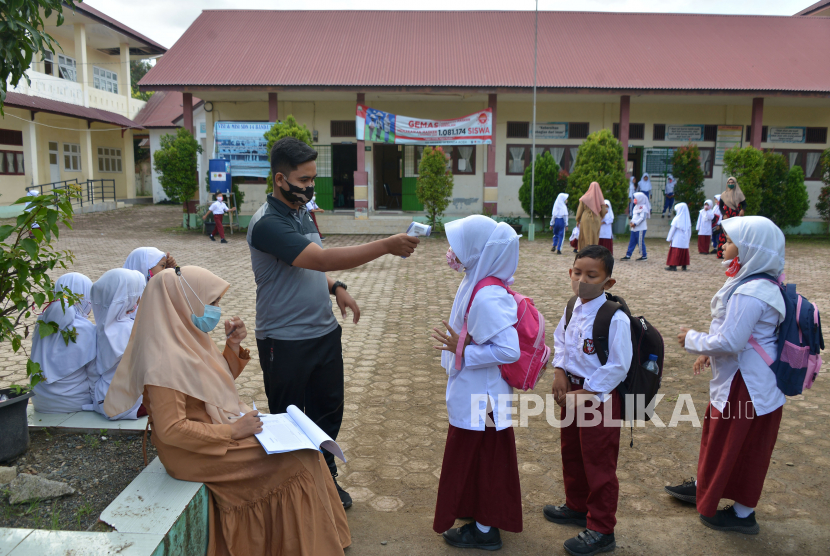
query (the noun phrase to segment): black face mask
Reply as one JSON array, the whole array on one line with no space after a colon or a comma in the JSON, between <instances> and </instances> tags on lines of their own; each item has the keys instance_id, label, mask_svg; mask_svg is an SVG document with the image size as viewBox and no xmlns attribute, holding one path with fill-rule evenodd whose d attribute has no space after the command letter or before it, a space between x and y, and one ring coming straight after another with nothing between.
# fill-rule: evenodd
<instances>
[{"instance_id":1,"label":"black face mask","mask_svg":"<svg viewBox=\"0 0 830 556\"><path fill-rule=\"evenodd\" d=\"M303 188L298 187L290 183L284 175L284 180L288 187L288 191L281 188L284 197L291 203L305 204L311 201L314 195L314 185Z\"/></svg>"}]
</instances>

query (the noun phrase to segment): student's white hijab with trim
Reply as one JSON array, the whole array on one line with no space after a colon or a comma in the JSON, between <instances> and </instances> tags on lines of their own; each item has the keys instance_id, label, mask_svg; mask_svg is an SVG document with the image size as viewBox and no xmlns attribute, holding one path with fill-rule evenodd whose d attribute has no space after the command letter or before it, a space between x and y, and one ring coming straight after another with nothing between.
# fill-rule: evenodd
<instances>
[{"instance_id":1,"label":"student's white hijab with trim","mask_svg":"<svg viewBox=\"0 0 830 556\"><path fill-rule=\"evenodd\" d=\"M781 230L769 219L759 216L744 216L724 220L722 225L725 232L738 247L738 257L741 267L735 277L729 277L713 298L711 304L711 313L714 318L722 317L726 311L725 301L728 295L742 279L755 274L764 273L778 279L783 273L785 262L785 237ZM784 300L779 288L766 280L753 280L737 289L736 292L759 299L769 304L779 312L779 323L786 315ZM727 267L733 261L727 260L723 264Z\"/></svg>"},{"instance_id":2,"label":"student's white hijab with trim","mask_svg":"<svg viewBox=\"0 0 830 556\"><path fill-rule=\"evenodd\" d=\"M651 206L648 198L646 194L639 191L635 193L636 205L633 212L637 213L645 211L645 218L650 220L651 214Z\"/></svg>"},{"instance_id":3,"label":"student's white hijab with trim","mask_svg":"<svg viewBox=\"0 0 830 556\"><path fill-rule=\"evenodd\" d=\"M149 270L157 265L167 254L153 247L140 247L132 251L124 263L123 268L140 272L145 277L148 282L150 278Z\"/></svg>"},{"instance_id":4,"label":"student's white hijab with trim","mask_svg":"<svg viewBox=\"0 0 830 556\"><path fill-rule=\"evenodd\" d=\"M704 205L699 212L699 214L696 225L696 231L700 231L703 221L703 216L705 212L709 211L713 211L713 204L711 200L707 199L704 201ZM706 210L705 206L708 202L710 208Z\"/></svg>"},{"instance_id":5,"label":"student's white hijab with trim","mask_svg":"<svg viewBox=\"0 0 830 556\"><path fill-rule=\"evenodd\" d=\"M32 361L39 363L48 384L64 378L96 358L96 335L95 326L88 318L92 305L90 300L91 280L81 273L66 273L55 282L53 291L57 293L66 290L83 297L78 303L64 308L59 300L51 303L38 318L32 338L31 357ZM66 344L60 332L41 338L38 331L40 321L57 323L61 332L73 325L77 333L76 341Z\"/></svg>"},{"instance_id":6,"label":"student's white hijab with trim","mask_svg":"<svg viewBox=\"0 0 830 556\"><path fill-rule=\"evenodd\" d=\"M652 187L652 183L650 177L648 173L644 173L641 178L642 179L638 182L638 186L641 191L644 191L643 187L644 185L648 187L645 191L650 191Z\"/></svg>"},{"instance_id":7,"label":"student's white hijab with trim","mask_svg":"<svg viewBox=\"0 0 830 556\"><path fill-rule=\"evenodd\" d=\"M97 348L97 359L96 364L99 375L103 375L119 362L128 344L134 321L129 312L134 311L147 283L141 272L121 268L109 270L91 286L91 294L92 306L96 322Z\"/></svg>"},{"instance_id":8,"label":"student's white hijab with trim","mask_svg":"<svg viewBox=\"0 0 830 556\"><path fill-rule=\"evenodd\" d=\"M691 235L691 223L688 205L684 202L675 204L674 209L676 213L670 225Z\"/></svg>"},{"instance_id":9,"label":"student's white hijab with trim","mask_svg":"<svg viewBox=\"0 0 830 556\"><path fill-rule=\"evenodd\" d=\"M605 198L604 202L608 209L605 219L609 221L609 222L613 222L614 218L614 214L612 206L610 200L606 199Z\"/></svg>"},{"instance_id":10,"label":"student's white hijab with trim","mask_svg":"<svg viewBox=\"0 0 830 556\"><path fill-rule=\"evenodd\" d=\"M475 287L483 279L490 276L498 278L508 285L512 284L519 260L519 237L511 227L503 222L497 223L490 218L480 215L473 215L447 224L445 228L447 238L453 251L464 267L465 274L457 291L450 316L449 324L456 333L460 332L463 326L464 317ZM487 319L476 319L475 328L468 330L478 344L483 344L500 332L516 322L515 303L510 314L510 308L505 306L496 306L488 307ZM451 376L455 374L455 355L443 350L442 355L442 365Z\"/></svg>"},{"instance_id":11,"label":"student's white hijab with trim","mask_svg":"<svg viewBox=\"0 0 830 556\"><path fill-rule=\"evenodd\" d=\"M566 202L570 194L564 193L559 193L552 210L552 218L567 218L569 214Z\"/></svg>"}]
</instances>

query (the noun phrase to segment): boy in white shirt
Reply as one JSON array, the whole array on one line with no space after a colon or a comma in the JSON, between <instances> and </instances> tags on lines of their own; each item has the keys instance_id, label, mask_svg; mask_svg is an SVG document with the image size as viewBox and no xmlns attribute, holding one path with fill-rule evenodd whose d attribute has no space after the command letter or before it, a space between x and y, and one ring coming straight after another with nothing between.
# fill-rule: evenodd
<instances>
[{"instance_id":1,"label":"boy in white shirt","mask_svg":"<svg viewBox=\"0 0 830 556\"><path fill-rule=\"evenodd\" d=\"M633 355L629 317L621 311L617 311L611 320L607 345L609 350L606 365L600 363L593 333L594 322L598 311L606 301L605 292L617 282L612 278L614 259L606 247L591 245L579 252L569 273L576 298L571 319L567 322L567 308L554 333L555 352L553 362L555 376L552 391L554 399L561 407L563 426L567 423L566 414L577 413L568 425L561 428L561 448L566 502L559 506L547 505L544 509L545 518L557 524L574 524L586 527L585 531L564 543L564 548L572 555L588 556L613 550L615 546L614 530L619 491L616 469L619 451L621 403L617 387L626 377ZM602 415L599 423L583 424L581 418L586 405L590 405ZM606 424L606 412L615 422Z\"/></svg>"},{"instance_id":2,"label":"boy in white shirt","mask_svg":"<svg viewBox=\"0 0 830 556\"><path fill-rule=\"evenodd\" d=\"M215 202L210 205L209 210L213 215L215 226L214 233L209 235L211 240L215 242L214 234L218 233L221 239L221 243L227 243L224 233L223 220L224 214L228 212L234 212L237 208L230 208L224 203L222 194L219 194Z\"/></svg>"}]
</instances>

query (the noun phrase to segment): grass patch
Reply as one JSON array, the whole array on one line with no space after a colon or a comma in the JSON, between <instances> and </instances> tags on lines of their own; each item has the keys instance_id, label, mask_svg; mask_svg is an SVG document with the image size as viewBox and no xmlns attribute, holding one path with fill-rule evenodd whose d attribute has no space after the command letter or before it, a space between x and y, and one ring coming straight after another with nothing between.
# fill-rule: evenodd
<instances>
[{"instance_id":1,"label":"grass patch","mask_svg":"<svg viewBox=\"0 0 830 556\"><path fill-rule=\"evenodd\" d=\"M830 246L830 235L824 234L814 234L812 235L786 235L786 243L790 244L809 245L817 245Z\"/></svg>"}]
</instances>

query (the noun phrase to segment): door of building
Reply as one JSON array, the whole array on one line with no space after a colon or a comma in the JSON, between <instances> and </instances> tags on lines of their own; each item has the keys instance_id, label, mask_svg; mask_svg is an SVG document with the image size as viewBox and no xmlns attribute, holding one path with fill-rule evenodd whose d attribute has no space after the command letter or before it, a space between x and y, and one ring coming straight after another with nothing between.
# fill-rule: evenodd
<instances>
[{"instance_id":1,"label":"door of building","mask_svg":"<svg viewBox=\"0 0 830 556\"><path fill-rule=\"evenodd\" d=\"M58 152L58 142L48 142L49 150L50 181L54 183L60 181L59 157Z\"/></svg>"},{"instance_id":2,"label":"door of building","mask_svg":"<svg viewBox=\"0 0 830 556\"><path fill-rule=\"evenodd\" d=\"M391 144L373 143L374 172L374 187L375 209L394 210L402 210L402 151L398 145Z\"/></svg>"},{"instance_id":3,"label":"door of building","mask_svg":"<svg viewBox=\"0 0 830 556\"><path fill-rule=\"evenodd\" d=\"M357 145L353 143L332 145L332 166L333 188L333 209L354 209L354 174L357 170Z\"/></svg>"}]
</instances>

